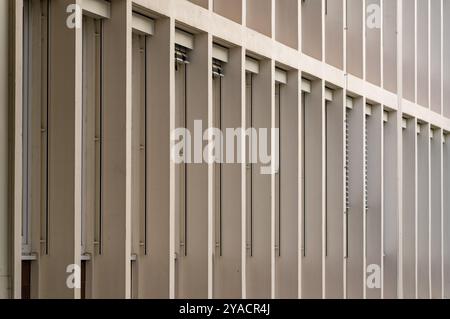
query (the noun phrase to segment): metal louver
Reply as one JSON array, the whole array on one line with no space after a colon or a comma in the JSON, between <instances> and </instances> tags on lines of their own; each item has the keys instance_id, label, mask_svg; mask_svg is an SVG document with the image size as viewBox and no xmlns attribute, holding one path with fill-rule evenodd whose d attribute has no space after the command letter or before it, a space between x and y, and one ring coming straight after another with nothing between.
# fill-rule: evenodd
<instances>
[{"instance_id":1,"label":"metal louver","mask_svg":"<svg viewBox=\"0 0 450 319\"><path fill-rule=\"evenodd\" d=\"M348 258L348 216L350 207L349 190L349 164L350 166L349 157L349 121L350 109L346 107L345 126L345 165L344 169L345 179L345 220L346 238L346 242L345 253L344 258Z\"/></svg>"},{"instance_id":2,"label":"metal louver","mask_svg":"<svg viewBox=\"0 0 450 319\"><path fill-rule=\"evenodd\" d=\"M176 45L175 50L175 62L181 64L189 64L187 50L185 47L178 45Z\"/></svg>"}]
</instances>

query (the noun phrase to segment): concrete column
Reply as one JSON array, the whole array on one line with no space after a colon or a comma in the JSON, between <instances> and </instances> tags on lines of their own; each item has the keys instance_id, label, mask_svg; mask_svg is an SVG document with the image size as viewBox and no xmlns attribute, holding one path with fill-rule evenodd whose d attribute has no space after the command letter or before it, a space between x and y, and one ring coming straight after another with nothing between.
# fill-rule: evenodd
<instances>
[{"instance_id":1,"label":"concrete column","mask_svg":"<svg viewBox=\"0 0 450 319\"><path fill-rule=\"evenodd\" d=\"M197 158L191 150L184 150L192 155L191 160L200 163L192 163L184 165L186 171L184 185L177 185L185 195L185 215L183 228L184 238L184 247L178 255L176 270L177 298L208 298L212 287L212 279L209 272L212 270L211 241L212 230L211 217L212 212L210 191L211 173L209 165L203 161L203 152L199 154L202 158ZM194 41L194 49L188 53L190 62L186 67L186 90L185 94L186 112L186 127L192 135L193 141L196 134L202 134L209 126L210 122L209 113L212 106L212 37L208 34L197 34ZM194 121L202 121L202 131L195 132ZM207 144L203 141L197 146L202 148ZM177 210L177 214L183 213ZM180 232L179 228L174 232Z\"/></svg>"},{"instance_id":2,"label":"concrete column","mask_svg":"<svg viewBox=\"0 0 450 319\"><path fill-rule=\"evenodd\" d=\"M101 223L100 254L96 256L93 274L93 298L130 298L131 294L131 105L131 61L132 31L131 27L132 7L130 0L120 0L111 3L111 18L103 21L104 43L103 59L104 67L103 76L103 161L102 165L103 185Z\"/></svg>"},{"instance_id":3,"label":"concrete column","mask_svg":"<svg viewBox=\"0 0 450 319\"><path fill-rule=\"evenodd\" d=\"M416 298L416 282L417 262L416 247L417 237L416 230L417 226L416 222L417 212L417 133L417 120L411 117L407 122L406 128L403 129L403 203L404 207L403 216L403 264L402 264L404 276L404 298Z\"/></svg>"},{"instance_id":4,"label":"concrete column","mask_svg":"<svg viewBox=\"0 0 450 319\"><path fill-rule=\"evenodd\" d=\"M279 246L276 252L276 289L275 293L277 298L285 298L296 299L299 295L298 282L299 284L299 260L300 248L299 241L300 237L299 228L300 217L299 212L300 205L299 198L299 183L300 179L299 160L300 139L298 134L300 125L299 116L301 109L301 78L299 72L291 70L288 74L288 80L286 85L280 85L279 107L280 111L280 146L279 181L279 207L277 207L277 214L279 214L279 228L275 231L278 235L277 241Z\"/></svg>"},{"instance_id":5,"label":"concrete column","mask_svg":"<svg viewBox=\"0 0 450 319\"><path fill-rule=\"evenodd\" d=\"M378 265L381 270L382 246L382 214L383 208L382 185L383 152L382 148L383 144L383 107L380 105L375 105L371 107L371 115L367 116L367 139L368 145L366 146L367 152L367 179L366 183L367 187L367 209L366 224L367 229L366 234L367 238L366 265ZM370 288L366 285L366 298L377 299L381 298L381 288L372 287Z\"/></svg>"},{"instance_id":6,"label":"concrete column","mask_svg":"<svg viewBox=\"0 0 450 319\"><path fill-rule=\"evenodd\" d=\"M383 250L384 254L383 265L383 298L398 298L397 283L399 276L398 263L400 259L399 254L399 233L400 225L398 204L400 200L398 170L398 159L401 152L398 140L400 123L396 112L388 112L388 121L384 122L383 143L383 206Z\"/></svg>"},{"instance_id":7,"label":"concrete column","mask_svg":"<svg viewBox=\"0 0 450 319\"><path fill-rule=\"evenodd\" d=\"M269 174L262 174L260 169L268 164L262 164L258 156L258 163L253 164L252 175L252 191L251 198L246 199L252 201L252 226L248 225L247 230L252 229L251 249L252 253L247 255L246 275L247 295L248 298L272 298L272 251L275 249L272 246L272 202L271 198L272 186L272 176ZM260 62L260 73L252 76L252 122L253 126L259 133L261 129L267 129L269 139L272 125L272 111L274 100L274 64L272 60L264 60ZM270 153L270 141L268 145L264 145Z\"/></svg>"},{"instance_id":8,"label":"concrete column","mask_svg":"<svg viewBox=\"0 0 450 319\"><path fill-rule=\"evenodd\" d=\"M78 298L81 291L77 288L73 289L66 284L67 277L71 274L66 272L68 266L73 265L80 266L81 235L80 237L81 203L81 86L82 81L81 48L82 35L81 29L69 28L66 23L68 16L66 12L67 7L75 2L69 0L51 1L49 16L51 26L49 35L51 64L49 75L49 86L48 107L49 111L48 128L48 146L49 150L48 167L48 211L44 239L46 240L40 260L40 289L39 298Z\"/></svg>"},{"instance_id":9,"label":"concrete column","mask_svg":"<svg viewBox=\"0 0 450 319\"><path fill-rule=\"evenodd\" d=\"M326 196L326 239L326 244L325 293L326 298L344 298L344 271L343 267L344 245L344 237L345 185L344 176L345 156L345 103L346 97L343 89L337 89L333 91L333 100L327 102L326 107Z\"/></svg>"},{"instance_id":10,"label":"concrete column","mask_svg":"<svg viewBox=\"0 0 450 319\"><path fill-rule=\"evenodd\" d=\"M155 34L147 40L148 49L147 64L147 74L148 78L147 87L147 155L147 200L148 204L147 211L147 255L140 255L138 262L139 298L170 298L170 274L172 270L171 263L174 253L170 249L170 162L170 144L167 137L170 136L170 106L174 101L174 21L170 19L157 19L155 23Z\"/></svg>"},{"instance_id":11,"label":"concrete column","mask_svg":"<svg viewBox=\"0 0 450 319\"><path fill-rule=\"evenodd\" d=\"M431 174L430 201L431 206L430 215L430 264L431 298L436 299L442 299L442 277L443 272L442 263L443 259L442 240L442 205L443 201L442 194L442 178L443 174L442 157L442 139L443 137L441 129L432 129L433 135L430 141Z\"/></svg>"},{"instance_id":12,"label":"concrete column","mask_svg":"<svg viewBox=\"0 0 450 319\"><path fill-rule=\"evenodd\" d=\"M324 82L321 80L311 81L311 93L306 94L304 109L304 167L304 182L303 227L302 231L303 237L302 283L302 298L322 298L324 292L323 287L325 247L324 242L325 185L325 162L324 158L325 154L325 132L324 128L325 122Z\"/></svg>"},{"instance_id":13,"label":"concrete column","mask_svg":"<svg viewBox=\"0 0 450 319\"><path fill-rule=\"evenodd\" d=\"M425 123L420 125L420 133L418 133L417 141L418 163L418 187L417 191L418 197L417 230L417 239L418 243L417 250L417 280L418 298L422 299L426 299L430 297L430 281L429 266L430 256L429 241L430 203L430 148L430 125Z\"/></svg>"},{"instance_id":14,"label":"concrete column","mask_svg":"<svg viewBox=\"0 0 450 319\"><path fill-rule=\"evenodd\" d=\"M242 298L242 250L246 250L242 243L245 238L240 230L242 229L242 203L244 191L241 183L243 176L240 162L221 164L221 176L220 221L215 221L215 234L221 236L216 236L216 244L214 250L214 277L213 281L214 287L214 298ZM243 93L245 89L245 52L240 48L232 48L230 52L230 59L224 66L225 77L221 79L222 85L221 101L222 109L220 117L222 133L224 134L223 153L225 162L227 158L225 147L227 143L234 142L235 162L237 158L238 138L228 139L226 135L226 129L236 129L242 127L242 109L244 105ZM215 214L217 220L219 215Z\"/></svg>"},{"instance_id":15,"label":"concrete column","mask_svg":"<svg viewBox=\"0 0 450 319\"><path fill-rule=\"evenodd\" d=\"M365 255L365 226L364 187L365 179L364 175L365 165L364 161L365 133L365 111L366 101L364 97L354 99L353 109L347 111L348 116L347 118L349 130L349 152L348 156L349 194L348 226L347 231L348 244L347 273L347 298L363 298L364 293Z\"/></svg>"}]
</instances>

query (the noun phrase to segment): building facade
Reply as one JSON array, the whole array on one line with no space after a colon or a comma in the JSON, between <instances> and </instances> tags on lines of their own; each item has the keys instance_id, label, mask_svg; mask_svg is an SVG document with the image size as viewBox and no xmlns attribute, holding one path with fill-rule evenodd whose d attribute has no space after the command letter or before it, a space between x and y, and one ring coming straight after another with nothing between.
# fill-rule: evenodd
<instances>
[{"instance_id":1,"label":"building facade","mask_svg":"<svg viewBox=\"0 0 450 319\"><path fill-rule=\"evenodd\" d=\"M0 2L0 298L387 298L450 298L450 18L450 0L12 0Z\"/></svg>"}]
</instances>

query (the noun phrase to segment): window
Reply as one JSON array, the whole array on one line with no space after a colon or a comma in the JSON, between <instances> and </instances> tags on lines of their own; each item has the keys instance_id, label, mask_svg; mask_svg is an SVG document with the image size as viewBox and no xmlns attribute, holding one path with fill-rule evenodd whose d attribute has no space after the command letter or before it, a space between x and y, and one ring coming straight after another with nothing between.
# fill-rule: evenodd
<instances>
[{"instance_id":1,"label":"window","mask_svg":"<svg viewBox=\"0 0 450 319\"><path fill-rule=\"evenodd\" d=\"M302 232L303 236L302 241L302 247L303 257L306 257L306 197L306 158L305 154L306 146L306 111L305 113L306 107L306 92L302 90L302 100L301 117L302 121L301 140L301 154L302 170L301 174L302 178L302 192L301 196L302 208Z\"/></svg>"},{"instance_id":2,"label":"window","mask_svg":"<svg viewBox=\"0 0 450 319\"><path fill-rule=\"evenodd\" d=\"M175 76L176 104L176 114L178 115L176 119L176 128L186 128L187 124L186 113L187 76L189 60L188 59L188 48L178 45L177 44L175 52L176 72ZM179 231L177 234L179 237L177 241L179 244L179 255L186 256L188 252L187 245L187 218L188 214L187 209L186 189L187 175L186 163L183 163L177 166L177 185L179 185L178 194L179 215L177 216ZM186 146L182 152L191 152ZM187 154L184 153L179 156L186 158Z\"/></svg>"},{"instance_id":3,"label":"window","mask_svg":"<svg viewBox=\"0 0 450 319\"><path fill-rule=\"evenodd\" d=\"M132 118L133 124L132 133L133 163L132 167L134 180L133 185L134 189L133 194L133 216L132 220L133 226L133 253L140 254L140 253L147 254L147 192L148 188L147 183L147 161L148 157L147 136L147 82L148 56L147 43L147 36L143 34L133 33L133 64L132 68L133 90L133 111Z\"/></svg>"},{"instance_id":4,"label":"window","mask_svg":"<svg viewBox=\"0 0 450 319\"><path fill-rule=\"evenodd\" d=\"M218 155L221 163L216 163L214 168L215 186L215 236L216 248L218 251L217 255L221 257L223 252L222 247L222 176L223 150L223 146L219 141L218 149L222 150ZM214 127L222 131L222 118L223 114L222 101L222 79L224 75L223 69L221 61L214 59L212 72L213 80L213 103L214 123Z\"/></svg>"},{"instance_id":5,"label":"window","mask_svg":"<svg viewBox=\"0 0 450 319\"><path fill-rule=\"evenodd\" d=\"M276 225L275 229L276 237L276 249L278 252L278 256L281 256L281 210L282 206L281 197L281 161L282 163L281 154L281 148L283 143L281 134L282 130L281 123L281 112L282 96L281 98L282 90L282 84L276 81L275 88L275 128L279 129L278 139L276 147L278 147L278 151L279 155L278 162L280 166L276 172L275 179L275 221Z\"/></svg>"},{"instance_id":6,"label":"window","mask_svg":"<svg viewBox=\"0 0 450 319\"><path fill-rule=\"evenodd\" d=\"M31 172L30 172L32 164L31 145L31 106L31 61L32 53L30 48L31 44L31 7L29 1L25 1L23 10L23 26L24 30L23 37L23 180L22 235L22 253L27 255L31 254L31 195Z\"/></svg>"},{"instance_id":7,"label":"window","mask_svg":"<svg viewBox=\"0 0 450 319\"><path fill-rule=\"evenodd\" d=\"M48 30L49 26L48 11L49 1L42 0L40 1L23 1L23 26L24 30L23 37L23 119L22 129L23 137L23 153L22 204L22 295L24 299L31 297L32 273L33 262L36 258L36 253L49 254L48 237L48 156L49 129L48 124L49 113L47 100L48 92ZM40 230L34 226L41 226Z\"/></svg>"},{"instance_id":8,"label":"window","mask_svg":"<svg viewBox=\"0 0 450 319\"><path fill-rule=\"evenodd\" d=\"M253 258L253 231L254 227L253 222L253 173L254 169L253 164L256 160L252 157L254 155L252 151L253 147L252 142L253 144L253 130L252 129L248 141L248 146L246 149L246 161L247 165L246 176L246 214L247 218L246 222L247 228L246 235L247 233L247 245L248 255ZM246 76L246 129L253 128L253 78L255 74L247 71Z\"/></svg>"},{"instance_id":9,"label":"window","mask_svg":"<svg viewBox=\"0 0 450 319\"><path fill-rule=\"evenodd\" d=\"M83 21L83 87L82 102L83 106L82 111L82 131L83 137L82 141L83 149L82 154L83 158L82 163L82 192L81 237L82 254L102 253L102 166L103 122L102 87L102 20L84 16Z\"/></svg>"},{"instance_id":10,"label":"window","mask_svg":"<svg viewBox=\"0 0 450 319\"><path fill-rule=\"evenodd\" d=\"M23 196L22 201L23 205L22 218L22 253L29 257L33 252L33 239L33 225L38 225L41 218L41 237L44 241L43 252L47 254L49 249L48 244L48 156L48 118L49 114L47 101L48 91L48 30L49 26L48 15L48 1L24 1L23 14L24 27L23 46L23 166ZM31 196L32 193L39 196Z\"/></svg>"}]
</instances>

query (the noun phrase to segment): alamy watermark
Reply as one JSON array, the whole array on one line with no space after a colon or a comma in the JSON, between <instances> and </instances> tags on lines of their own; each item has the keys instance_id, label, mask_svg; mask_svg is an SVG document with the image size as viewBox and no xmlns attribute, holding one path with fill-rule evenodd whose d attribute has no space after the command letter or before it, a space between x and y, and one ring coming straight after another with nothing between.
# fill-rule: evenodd
<instances>
[{"instance_id":1,"label":"alamy watermark","mask_svg":"<svg viewBox=\"0 0 450 319\"><path fill-rule=\"evenodd\" d=\"M209 164L220 163L232 164L239 163L255 164L261 163L260 174L274 174L278 172L279 166L279 128L273 128L269 129L265 128L254 129L256 128L226 128L224 132L217 128L209 128L203 131L202 120L195 120L193 133L186 128L177 128L171 132L171 160L177 164L198 164L205 163Z\"/></svg>"},{"instance_id":2,"label":"alamy watermark","mask_svg":"<svg viewBox=\"0 0 450 319\"><path fill-rule=\"evenodd\" d=\"M367 266L367 271L366 269L367 277L366 282L367 288L372 289L380 289L381 287L381 267L376 264L372 264Z\"/></svg>"}]
</instances>

